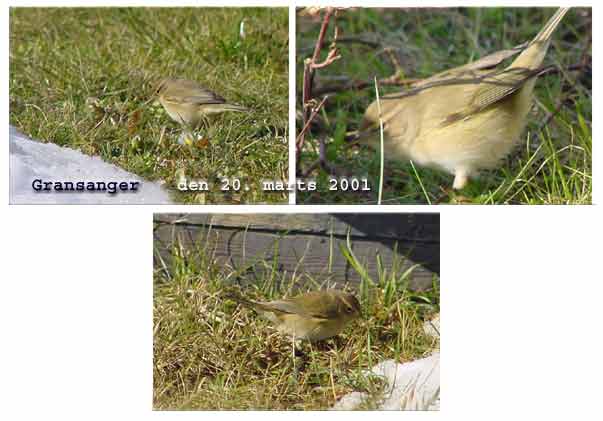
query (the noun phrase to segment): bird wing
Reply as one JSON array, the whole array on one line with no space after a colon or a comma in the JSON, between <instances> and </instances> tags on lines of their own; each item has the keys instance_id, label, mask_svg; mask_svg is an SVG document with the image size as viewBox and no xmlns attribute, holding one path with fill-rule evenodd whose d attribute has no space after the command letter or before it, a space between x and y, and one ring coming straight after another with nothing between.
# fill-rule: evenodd
<instances>
[{"instance_id":1,"label":"bird wing","mask_svg":"<svg viewBox=\"0 0 603 421\"><path fill-rule=\"evenodd\" d=\"M200 105L205 104L221 104L227 102L224 98L217 94L209 90L201 89L192 96L185 97L188 102L198 104Z\"/></svg>"},{"instance_id":2,"label":"bird wing","mask_svg":"<svg viewBox=\"0 0 603 421\"><path fill-rule=\"evenodd\" d=\"M525 49L528 44L527 42L509 49L501 50L483 57L471 63L441 72L428 78L422 80L412 85L411 88L405 91L383 95L381 99L386 100L402 99L408 97L414 96L423 91L443 86L462 85L477 85L483 82L486 76L498 71L491 69L497 66L505 60L517 54ZM375 132L379 131L378 118L372 118L375 116L365 116L357 132L350 134L349 139L353 140L374 134ZM445 119L445 123L455 121L463 118L471 112L464 114L459 112L452 115ZM386 127L391 116L387 116L385 111L382 116ZM478 101L486 102L483 98L477 98ZM382 107L387 110L387 104ZM488 96L487 91L483 95Z\"/></svg>"},{"instance_id":3,"label":"bird wing","mask_svg":"<svg viewBox=\"0 0 603 421\"><path fill-rule=\"evenodd\" d=\"M183 96L177 95L165 95L164 98L167 102L182 104L194 104L198 105L209 104L222 104L227 101L222 97L209 90L203 89L199 89L192 95Z\"/></svg>"},{"instance_id":4,"label":"bird wing","mask_svg":"<svg viewBox=\"0 0 603 421\"><path fill-rule=\"evenodd\" d=\"M523 86L526 81L532 77L536 76L538 72L531 69L519 68L508 68L502 71L491 72L480 78L479 85L472 97L468 105L463 109L447 116L440 126L444 126L469 117L506 98L513 94Z\"/></svg>"},{"instance_id":5,"label":"bird wing","mask_svg":"<svg viewBox=\"0 0 603 421\"><path fill-rule=\"evenodd\" d=\"M551 36L568 10L568 8L559 8L531 42L527 46L511 65L501 72L485 77L480 87L476 91L468 107L461 111L448 116L442 124L445 125L467 117L474 113L479 112L514 93L522 87L527 80L539 74L541 65L548 48Z\"/></svg>"},{"instance_id":6,"label":"bird wing","mask_svg":"<svg viewBox=\"0 0 603 421\"><path fill-rule=\"evenodd\" d=\"M321 314L318 312L313 312L311 308L306 308L309 306L302 306L298 304L292 300L278 300L276 301L272 301L268 303L264 306L265 309L271 311L276 311L284 313L295 314L316 319L329 319L330 314Z\"/></svg>"},{"instance_id":7,"label":"bird wing","mask_svg":"<svg viewBox=\"0 0 603 421\"><path fill-rule=\"evenodd\" d=\"M509 68L499 74L485 77L480 88L476 91L471 105L476 111L480 111L493 104L507 97L520 89L527 80L536 74L531 69L513 68Z\"/></svg>"},{"instance_id":8,"label":"bird wing","mask_svg":"<svg viewBox=\"0 0 603 421\"><path fill-rule=\"evenodd\" d=\"M491 70L507 59L519 53L525 49L529 42L525 42L510 49L500 50L467 64L441 72L419 82L414 86L418 86L440 80L452 79L469 75L475 75L477 71Z\"/></svg>"},{"instance_id":9,"label":"bird wing","mask_svg":"<svg viewBox=\"0 0 603 421\"><path fill-rule=\"evenodd\" d=\"M295 314L299 314L300 316L315 317L314 315L310 314L301 306L292 301L279 300L277 301L271 301L264 306L265 309L269 311L274 311L282 313Z\"/></svg>"}]
</instances>

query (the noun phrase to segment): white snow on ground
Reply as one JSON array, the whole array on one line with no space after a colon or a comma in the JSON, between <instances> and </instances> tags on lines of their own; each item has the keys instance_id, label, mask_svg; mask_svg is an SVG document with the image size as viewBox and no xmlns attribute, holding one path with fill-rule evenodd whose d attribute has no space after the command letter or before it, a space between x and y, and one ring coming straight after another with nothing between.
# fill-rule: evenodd
<instances>
[{"instance_id":1,"label":"white snow on ground","mask_svg":"<svg viewBox=\"0 0 603 421\"><path fill-rule=\"evenodd\" d=\"M402 364L397 363L393 360L386 360L373 367L371 373L385 378L388 385L383 396L383 400L379 404L379 409L384 410L440 410L440 352L434 352L430 357ZM339 400L331 409L338 410L353 410L361 405L368 395L360 392L352 392ZM425 333L431 336L439 336L440 315L424 324Z\"/></svg>"},{"instance_id":2,"label":"white snow on ground","mask_svg":"<svg viewBox=\"0 0 603 421\"><path fill-rule=\"evenodd\" d=\"M387 360L380 363L370 371L374 374L385 378L389 386L385 391L382 401L379 406L379 410L439 410L440 400L440 362L439 353L435 353L429 357L403 364L397 363L393 360ZM337 410L352 410L361 405L367 395L359 392L352 392L339 400L332 409Z\"/></svg>"},{"instance_id":3,"label":"white snow on ground","mask_svg":"<svg viewBox=\"0 0 603 421\"><path fill-rule=\"evenodd\" d=\"M72 149L60 147L54 144L37 142L18 132L16 128L10 126L9 131L10 153L10 204L167 204L172 203L166 190L157 183L146 181L111 164L106 163L98 157L90 157ZM48 181L73 182L88 181L109 183L110 182L139 182L137 191L117 191L114 195L107 192L75 191L35 191L31 184L37 179Z\"/></svg>"}]
</instances>

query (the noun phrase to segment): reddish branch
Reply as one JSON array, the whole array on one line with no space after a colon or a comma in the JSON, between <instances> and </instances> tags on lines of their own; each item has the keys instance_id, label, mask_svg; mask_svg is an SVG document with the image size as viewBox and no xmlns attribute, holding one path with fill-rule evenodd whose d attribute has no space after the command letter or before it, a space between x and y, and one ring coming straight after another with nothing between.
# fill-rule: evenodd
<instances>
[{"instance_id":1,"label":"reddish branch","mask_svg":"<svg viewBox=\"0 0 603 421\"><path fill-rule=\"evenodd\" d=\"M296 141L297 142L299 143L309 128L313 120L324 105L328 97L329 96L325 96L322 100L316 107L312 108L312 109L311 113L304 126L298 135Z\"/></svg>"},{"instance_id":2,"label":"reddish branch","mask_svg":"<svg viewBox=\"0 0 603 421\"><path fill-rule=\"evenodd\" d=\"M305 60L304 65L302 99L303 109L302 113L303 123L303 128L298 135L296 139L296 153L298 161L303 146L306 134L312 122L324 104L327 98L323 98L321 102L316 107L312 107L316 95L312 92L315 70L325 68L341 57L334 42L332 44L325 60L321 62L318 61L324 44L327 30L331 19L336 12L336 8L332 7L326 7L320 31L317 39L312 57ZM338 32L336 27L334 38L336 41Z\"/></svg>"}]
</instances>

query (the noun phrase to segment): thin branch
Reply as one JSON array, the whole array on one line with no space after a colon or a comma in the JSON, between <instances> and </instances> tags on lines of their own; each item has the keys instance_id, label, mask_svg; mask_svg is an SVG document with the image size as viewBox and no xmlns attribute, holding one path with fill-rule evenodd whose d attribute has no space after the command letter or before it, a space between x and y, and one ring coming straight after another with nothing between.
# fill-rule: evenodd
<instances>
[{"instance_id":1,"label":"thin branch","mask_svg":"<svg viewBox=\"0 0 603 421\"><path fill-rule=\"evenodd\" d=\"M328 66L341 57L336 48L334 48L329 51L327 58L321 63L311 63L311 66L313 70L323 68Z\"/></svg>"},{"instance_id":2,"label":"thin branch","mask_svg":"<svg viewBox=\"0 0 603 421\"><path fill-rule=\"evenodd\" d=\"M381 46L380 42L370 40L362 37L351 36L348 36L344 37L340 37L335 40L332 40L332 42L345 43L351 44L356 43L365 45L371 48L377 48Z\"/></svg>"},{"instance_id":3,"label":"thin branch","mask_svg":"<svg viewBox=\"0 0 603 421\"><path fill-rule=\"evenodd\" d=\"M537 69L537 73L539 77L544 76L559 74L561 74L566 71L576 71L583 70L587 69L590 65L585 61L577 64L571 65L565 68L561 68L555 65L551 65Z\"/></svg>"},{"instance_id":4,"label":"thin branch","mask_svg":"<svg viewBox=\"0 0 603 421\"><path fill-rule=\"evenodd\" d=\"M327 7L326 10L318 37L315 46L314 52L311 60L314 64L318 60L324 41L324 40L331 16L334 14L335 10L333 7Z\"/></svg>"},{"instance_id":5,"label":"thin branch","mask_svg":"<svg viewBox=\"0 0 603 421\"><path fill-rule=\"evenodd\" d=\"M373 86L374 82L373 81L355 80L348 80L338 84L333 84L317 87L314 91L317 96L351 90L361 90ZM378 80L379 86L410 86L422 80L423 79L402 79L397 73L386 78Z\"/></svg>"},{"instance_id":6,"label":"thin branch","mask_svg":"<svg viewBox=\"0 0 603 421\"><path fill-rule=\"evenodd\" d=\"M398 75L403 74L403 69L398 58L395 53L396 48L388 46L383 49L380 53L384 53L387 55L391 62L394 67L395 71L394 75Z\"/></svg>"},{"instance_id":7,"label":"thin branch","mask_svg":"<svg viewBox=\"0 0 603 421\"><path fill-rule=\"evenodd\" d=\"M318 106L313 109L311 114L307 120L304 126L298 135L296 139L296 143L298 146L301 139L303 139L313 120L324 105L326 101L328 98L328 96L325 96L322 100L318 105Z\"/></svg>"},{"instance_id":8,"label":"thin branch","mask_svg":"<svg viewBox=\"0 0 603 421\"><path fill-rule=\"evenodd\" d=\"M323 48L326 34L331 19L335 14L338 8L330 7L326 7L325 12L312 57L304 61L304 68L302 94L302 114L303 128L296 138L296 158L299 162L299 158L305 139L305 135L318 112L324 104L327 98L323 98L319 105L313 109L310 105L316 96L313 90L314 71L328 66L341 57L336 47L335 42L332 43L329 51L324 61L318 62L322 48ZM338 30L335 26L334 35L335 41L338 36Z\"/></svg>"}]
</instances>

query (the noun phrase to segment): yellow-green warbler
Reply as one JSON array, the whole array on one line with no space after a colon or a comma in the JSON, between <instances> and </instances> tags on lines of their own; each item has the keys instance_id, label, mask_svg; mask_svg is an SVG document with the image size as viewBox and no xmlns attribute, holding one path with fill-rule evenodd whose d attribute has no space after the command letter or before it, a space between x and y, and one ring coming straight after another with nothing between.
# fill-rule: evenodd
<instances>
[{"instance_id":1,"label":"yellow-green warbler","mask_svg":"<svg viewBox=\"0 0 603 421\"><path fill-rule=\"evenodd\" d=\"M295 340L318 341L332 337L340 333L347 323L359 317L361 313L360 304L354 295L340 290L332 289L328 290L310 292L289 298L267 302L255 301L231 295L227 296L238 302L253 309L273 323L280 332L290 335Z\"/></svg>"},{"instance_id":2,"label":"yellow-green warbler","mask_svg":"<svg viewBox=\"0 0 603 421\"><path fill-rule=\"evenodd\" d=\"M492 60L497 57L496 53L483 60L443 72L421 82L406 92L386 95L371 104L367 109L360 127L353 137L380 150L380 118L384 126L384 155L386 160L411 160L418 165L440 169L454 175L453 188L459 189L465 186L469 178L482 169L495 168L517 143L525 126L535 84L552 35L568 9L560 8L514 61L504 69L488 69Z\"/></svg>"},{"instance_id":3,"label":"yellow-green warbler","mask_svg":"<svg viewBox=\"0 0 603 421\"><path fill-rule=\"evenodd\" d=\"M238 112L249 111L244 107L228 103L225 99L208 89L201 86L196 82L184 79L165 78L157 86L155 90L155 94L166 111L173 120L183 125L187 125L191 128L196 128L210 116L227 111L234 111Z\"/></svg>"}]
</instances>

